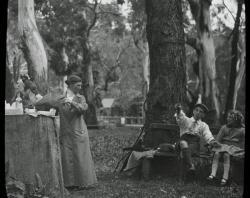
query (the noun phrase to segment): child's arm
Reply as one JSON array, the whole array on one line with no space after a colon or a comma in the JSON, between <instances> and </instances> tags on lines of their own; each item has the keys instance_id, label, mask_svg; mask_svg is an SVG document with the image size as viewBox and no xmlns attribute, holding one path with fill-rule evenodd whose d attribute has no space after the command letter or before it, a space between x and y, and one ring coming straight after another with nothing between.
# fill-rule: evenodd
<instances>
[{"instance_id":1,"label":"child's arm","mask_svg":"<svg viewBox=\"0 0 250 198\"><path fill-rule=\"evenodd\" d=\"M175 110L176 112L174 116L175 116L177 123L180 127L185 125L187 121L188 118L183 111L182 108L181 104L176 104L175 106Z\"/></svg>"},{"instance_id":2,"label":"child's arm","mask_svg":"<svg viewBox=\"0 0 250 198\"><path fill-rule=\"evenodd\" d=\"M215 139L207 124L205 124L204 129L203 127L202 134L201 135L207 144L211 144L210 143L215 141Z\"/></svg>"},{"instance_id":3,"label":"child's arm","mask_svg":"<svg viewBox=\"0 0 250 198\"><path fill-rule=\"evenodd\" d=\"M221 141L225 134L226 126L224 126L226 125L222 126L219 132L216 137L216 139L218 142L222 142Z\"/></svg>"}]
</instances>

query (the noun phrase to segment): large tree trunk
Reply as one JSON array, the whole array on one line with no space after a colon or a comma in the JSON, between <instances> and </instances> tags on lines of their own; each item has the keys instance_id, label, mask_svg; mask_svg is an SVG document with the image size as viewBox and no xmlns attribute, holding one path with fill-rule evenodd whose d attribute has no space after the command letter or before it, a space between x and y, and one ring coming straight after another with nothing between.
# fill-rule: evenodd
<instances>
[{"instance_id":1,"label":"large tree trunk","mask_svg":"<svg viewBox=\"0 0 250 198\"><path fill-rule=\"evenodd\" d=\"M243 1L241 0L239 0L238 3L238 7L236 19L234 28L233 32L232 45L232 49L231 53L232 53L231 67L230 74L228 91L226 104L225 111L225 116L226 116L228 111L235 108L236 99L235 92L237 92L236 87L237 70L238 54L238 49L239 33L240 19L242 8Z\"/></svg>"},{"instance_id":2,"label":"large tree trunk","mask_svg":"<svg viewBox=\"0 0 250 198\"><path fill-rule=\"evenodd\" d=\"M199 92L202 97L204 101L210 108L214 108L216 111L216 120L219 120L220 114L220 107L218 99L218 90L216 82L216 74L215 59L216 61L215 54L215 50L214 43L211 31L210 13L209 9L211 4L211 0L188 0L189 2L192 14L196 22L198 37L196 43L196 47L199 63Z\"/></svg>"},{"instance_id":3,"label":"large tree trunk","mask_svg":"<svg viewBox=\"0 0 250 198\"><path fill-rule=\"evenodd\" d=\"M174 104L178 102L184 103L185 97L186 74L185 63L185 46L181 2L180 0L157 0L159 1L151 0L146 0L147 28L147 38L149 46L150 68L150 82L147 103L146 121L145 125L146 129L145 139L145 143L150 145L155 137L153 133L149 129L151 123L174 123Z\"/></svg>"},{"instance_id":4,"label":"large tree trunk","mask_svg":"<svg viewBox=\"0 0 250 198\"><path fill-rule=\"evenodd\" d=\"M34 13L34 0L18 0L18 26L20 34L24 44L23 51L25 57L28 64L28 72L30 76L34 79L37 85L40 92L44 93L47 88L47 58L44 46L41 37L37 28Z\"/></svg>"}]
</instances>

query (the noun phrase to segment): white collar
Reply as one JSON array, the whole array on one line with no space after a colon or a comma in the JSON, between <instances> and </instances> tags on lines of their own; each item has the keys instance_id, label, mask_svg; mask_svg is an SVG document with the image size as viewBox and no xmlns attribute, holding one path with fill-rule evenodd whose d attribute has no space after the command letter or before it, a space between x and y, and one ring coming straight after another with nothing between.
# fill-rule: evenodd
<instances>
[{"instance_id":1,"label":"white collar","mask_svg":"<svg viewBox=\"0 0 250 198\"><path fill-rule=\"evenodd\" d=\"M72 90L68 89L66 91L66 97L74 97L75 95Z\"/></svg>"},{"instance_id":2,"label":"white collar","mask_svg":"<svg viewBox=\"0 0 250 198\"><path fill-rule=\"evenodd\" d=\"M191 118L193 122L199 123L198 124L202 122L199 118L199 120L195 120L193 116Z\"/></svg>"}]
</instances>

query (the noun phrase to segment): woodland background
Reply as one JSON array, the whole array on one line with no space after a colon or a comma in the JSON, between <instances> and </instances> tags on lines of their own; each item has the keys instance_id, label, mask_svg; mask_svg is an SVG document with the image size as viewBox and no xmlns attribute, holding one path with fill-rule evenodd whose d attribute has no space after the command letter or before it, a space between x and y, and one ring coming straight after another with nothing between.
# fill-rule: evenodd
<instances>
[{"instance_id":1,"label":"woodland background","mask_svg":"<svg viewBox=\"0 0 250 198\"><path fill-rule=\"evenodd\" d=\"M113 107L119 109L112 114L119 115L138 116L139 111L134 108L137 103L145 100L149 84L149 64L150 64L146 34L146 17L144 1L137 0L121 1L110 1L106 3L101 1L59 0L44 0L26 1L27 5L34 8L34 19L24 7L18 5L18 0L9 0L8 7L7 47L6 64L6 100L9 101L14 95L14 89L20 74L27 73L37 82L41 93L45 94L52 89L63 88L63 83L66 75L76 73L82 77L84 84L83 92L90 105L87 120L89 124L96 123L96 111L102 106L101 102L102 98L116 98ZM220 105L219 110L221 119L230 107L229 101L235 100L235 108L245 113L245 7L243 1L218 1L214 0L209 7L208 16L215 49L215 67L211 69L216 74L214 80L218 88L216 95ZM197 22L192 15L191 2L182 0L183 23L186 44L185 49L186 61L185 65L186 71L187 103L191 105L197 102L199 95L199 70L197 49L195 45L197 38ZM30 43L43 46L44 52L34 49L32 55L31 46L27 41L29 36L25 29L33 28L40 36L41 43L30 39ZM48 70L47 81L42 80L40 84L35 69L39 67ZM209 105L210 109L216 111L216 107ZM236 57L236 63L233 63L233 57ZM236 95L236 99L231 99Z\"/></svg>"}]
</instances>

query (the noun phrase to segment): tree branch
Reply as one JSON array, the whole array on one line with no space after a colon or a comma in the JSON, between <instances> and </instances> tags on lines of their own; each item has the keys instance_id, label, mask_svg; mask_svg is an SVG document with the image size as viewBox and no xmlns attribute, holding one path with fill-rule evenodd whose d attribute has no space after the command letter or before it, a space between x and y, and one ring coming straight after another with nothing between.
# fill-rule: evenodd
<instances>
[{"instance_id":1,"label":"tree branch","mask_svg":"<svg viewBox=\"0 0 250 198\"><path fill-rule=\"evenodd\" d=\"M118 54L117 54L115 62L113 66L111 67L106 76L107 76L105 80L104 90L106 91L108 90L108 86L109 82L112 82L112 78L111 76L116 68L119 67L120 62L119 60L121 56L130 45L130 41L129 39L128 45L125 47L119 50Z\"/></svg>"},{"instance_id":2,"label":"tree branch","mask_svg":"<svg viewBox=\"0 0 250 198\"><path fill-rule=\"evenodd\" d=\"M197 21L196 20L198 16L199 8L199 0L187 0L189 3L192 15L193 15L193 17L197 23Z\"/></svg>"},{"instance_id":3,"label":"tree branch","mask_svg":"<svg viewBox=\"0 0 250 198\"><path fill-rule=\"evenodd\" d=\"M228 10L232 17L233 17L234 21L236 20L234 16L230 10L225 3L225 1L223 0L223 4L227 10Z\"/></svg>"},{"instance_id":4,"label":"tree branch","mask_svg":"<svg viewBox=\"0 0 250 198\"><path fill-rule=\"evenodd\" d=\"M97 14L110 14L116 16L117 17L122 15L119 13L114 12L110 11L102 10L104 9L100 7L98 8L102 11Z\"/></svg>"},{"instance_id":5,"label":"tree branch","mask_svg":"<svg viewBox=\"0 0 250 198\"><path fill-rule=\"evenodd\" d=\"M143 53L144 53L143 47L142 49L139 45L139 39L136 39L134 34L132 35L135 46Z\"/></svg>"},{"instance_id":6,"label":"tree branch","mask_svg":"<svg viewBox=\"0 0 250 198\"><path fill-rule=\"evenodd\" d=\"M94 13L94 17L92 22L88 28L87 31L87 37L89 37L90 32L92 28L93 28L96 23L98 16L97 15L96 8L97 10L98 1L96 0L95 1L93 8L91 8L92 12Z\"/></svg>"}]
</instances>

